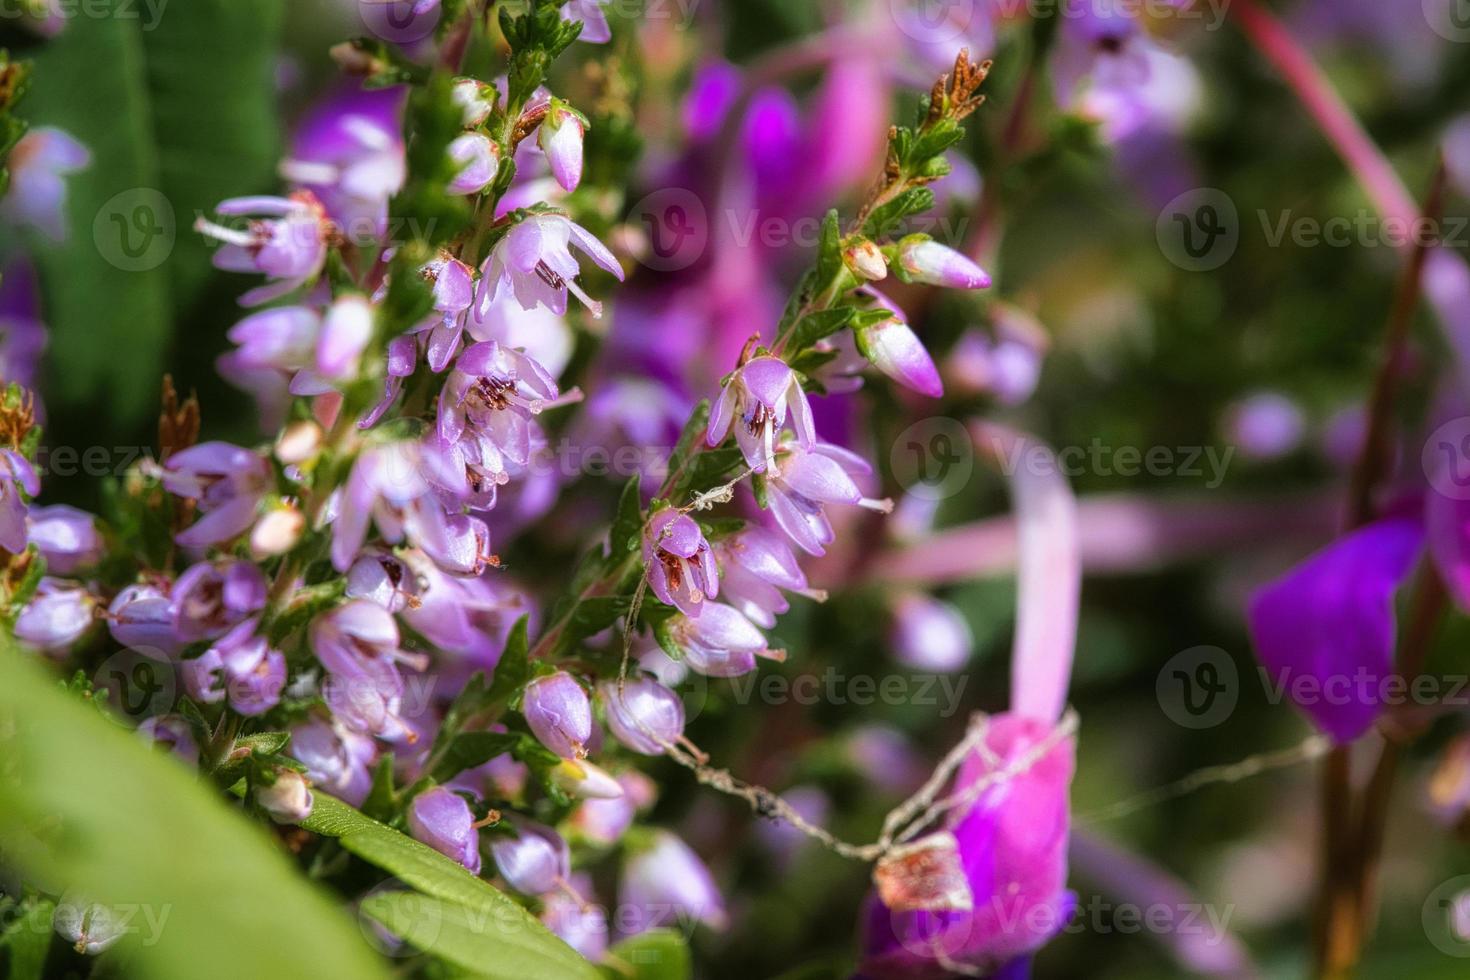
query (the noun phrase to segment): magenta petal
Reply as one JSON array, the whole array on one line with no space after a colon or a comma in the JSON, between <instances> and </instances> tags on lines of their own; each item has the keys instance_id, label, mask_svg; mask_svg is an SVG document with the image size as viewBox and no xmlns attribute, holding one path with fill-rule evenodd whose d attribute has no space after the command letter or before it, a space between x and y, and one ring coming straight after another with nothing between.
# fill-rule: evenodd
<instances>
[{"instance_id":1,"label":"magenta petal","mask_svg":"<svg viewBox=\"0 0 1470 980\"><path fill-rule=\"evenodd\" d=\"M769 408L773 408L782 402L793 382L793 375L790 367L783 361L774 357L764 356L752 359L740 371L740 380L748 391L759 401Z\"/></svg>"},{"instance_id":2,"label":"magenta petal","mask_svg":"<svg viewBox=\"0 0 1470 980\"><path fill-rule=\"evenodd\" d=\"M1390 518L1358 529L1337 540L1255 594L1249 609L1249 628L1259 658L1283 690L1316 725L1340 744L1352 741L1368 729L1380 714L1383 683L1394 671L1395 624L1394 593L1412 569L1421 551L1425 531L1416 519Z\"/></svg>"}]
</instances>

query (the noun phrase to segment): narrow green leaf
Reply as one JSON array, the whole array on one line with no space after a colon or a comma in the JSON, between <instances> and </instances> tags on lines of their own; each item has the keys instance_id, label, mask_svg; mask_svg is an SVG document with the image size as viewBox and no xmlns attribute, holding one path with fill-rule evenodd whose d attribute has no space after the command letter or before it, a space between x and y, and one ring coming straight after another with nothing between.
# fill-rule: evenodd
<instances>
[{"instance_id":1,"label":"narrow green leaf","mask_svg":"<svg viewBox=\"0 0 1470 980\"><path fill-rule=\"evenodd\" d=\"M624 485L620 495L616 517L611 529L609 539L612 561L616 562L639 548L643 523L643 515L641 503L641 477L635 473Z\"/></svg>"},{"instance_id":2,"label":"narrow green leaf","mask_svg":"<svg viewBox=\"0 0 1470 980\"><path fill-rule=\"evenodd\" d=\"M459 733L451 739L442 757L431 774L435 781L441 783L447 782L463 771L480 765L511 750L520 737L510 733L476 731Z\"/></svg>"}]
</instances>

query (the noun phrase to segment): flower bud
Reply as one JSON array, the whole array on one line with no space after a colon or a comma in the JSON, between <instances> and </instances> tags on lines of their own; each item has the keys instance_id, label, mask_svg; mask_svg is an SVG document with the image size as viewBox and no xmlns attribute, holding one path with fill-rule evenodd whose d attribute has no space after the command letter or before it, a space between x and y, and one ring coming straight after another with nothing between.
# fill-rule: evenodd
<instances>
[{"instance_id":1,"label":"flower bud","mask_svg":"<svg viewBox=\"0 0 1470 980\"><path fill-rule=\"evenodd\" d=\"M576 189L581 180L583 168L583 149L585 128L581 117L560 100L552 99L544 119L538 129L538 145L545 154L554 177L561 186L569 192Z\"/></svg>"},{"instance_id":2,"label":"flower bud","mask_svg":"<svg viewBox=\"0 0 1470 980\"><path fill-rule=\"evenodd\" d=\"M878 281L887 277L888 273L887 263L880 249L868 238L859 238L843 249L843 260L848 270L859 280Z\"/></svg>"},{"instance_id":3,"label":"flower bud","mask_svg":"<svg viewBox=\"0 0 1470 980\"><path fill-rule=\"evenodd\" d=\"M538 896L554 890L566 879L570 869L570 855L566 842L551 828L520 818L510 817L511 822L516 831L514 836L502 834L495 835L491 845L492 856L501 875L513 890L529 896Z\"/></svg>"},{"instance_id":4,"label":"flower bud","mask_svg":"<svg viewBox=\"0 0 1470 980\"><path fill-rule=\"evenodd\" d=\"M110 605L106 617L110 633L117 642L130 649L155 659L166 659L178 653L185 644L174 631L172 602L163 590L152 584L135 584L126 587L119 592Z\"/></svg>"},{"instance_id":5,"label":"flower bud","mask_svg":"<svg viewBox=\"0 0 1470 980\"><path fill-rule=\"evenodd\" d=\"M533 733L543 745L564 759L576 759L586 755L585 745L592 735L592 716L590 700L579 682L564 670L534 679L527 684L524 692L521 711Z\"/></svg>"},{"instance_id":6,"label":"flower bud","mask_svg":"<svg viewBox=\"0 0 1470 980\"><path fill-rule=\"evenodd\" d=\"M498 167L499 152L497 145L482 133L470 132L455 138L448 146L449 154L459 167L457 175L449 184L447 189L450 194L477 194L494 180Z\"/></svg>"},{"instance_id":7,"label":"flower bud","mask_svg":"<svg viewBox=\"0 0 1470 980\"><path fill-rule=\"evenodd\" d=\"M991 277L966 256L921 234L905 237L899 244L899 262L903 271L911 281L951 288L975 289L990 287Z\"/></svg>"},{"instance_id":8,"label":"flower bud","mask_svg":"<svg viewBox=\"0 0 1470 980\"><path fill-rule=\"evenodd\" d=\"M478 831L474 826L475 820L468 804L461 796L441 785L424 791L412 799L407 817L410 830L413 837L465 866L471 873L478 874L481 866Z\"/></svg>"},{"instance_id":9,"label":"flower bud","mask_svg":"<svg viewBox=\"0 0 1470 980\"><path fill-rule=\"evenodd\" d=\"M625 931L630 935L691 918L721 930L728 922L722 898L708 869L695 853L678 837L668 831L660 830L655 832L654 846L631 857L625 868L619 896L620 914L631 916Z\"/></svg>"},{"instance_id":10,"label":"flower bud","mask_svg":"<svg viewBox=\"0 0 1470 980\"><path fill-rule=\"evenodd\" d=\"M324 378L333 381L346 381L356 378L360 357L374 334L374 310L366 297L356 294L350 294L337 299L326 312L317 341L315 360L317 372Z\"/></svg>"},{"instance_id":11,"label":"flower bud","mask_svg":"<svg viewBox=\"0 0 1470 980\"><path fill-rule=\"evenodd\" d=\"M289 465L302 463L316 455L321 447L323 435L321 428L314 421L302 420L290 424L282 432L275 443L275 454L282 463Z\"/></svg>"},{"instance_id":12,"label":"flower bud","mask_svg":"<svg viewBox=\"0 0 1470 980\"><path fill-rule=\"evenodd\" d=\"M69 575L78 569L93 565L102 557L104 546L92 515L68 505L53 505L32 508L28 514L29 542L36 545L46 561L48 571L60 575Z\"/></svg>"},{"instance_id":13,"label":"flower bud","mask_svg":"<svg viewBox=\"0 0 1470 980\"><path fill-rule=\"evenodd\" d=\"M944 388L937 369L927 350L893 304L880 296L879 302L893 311L895 315L855 331L855 339L860 352L879 370L902 385L927 396L937 398L943 396Z\"/></svg>"},{"instance_id":14,"label":"flower bud","mask_svg":"<svg viewBox=\"0 0 1470 980\"><path fill-rule=\"evenodd\" d=\"M97 601L85 588L47 577L43 578L34 596L21 611L14 626L14 637L26 645L45 652L63 652L84 636L93 624Z\"/></svg>"},{"instance_id":15,"label":"flower bud","mask_svg":"<svg viewBox=\"0 0 1470 980\"><path fill-rule=\"evenodd\" d=\"M276 779L271 785L259 787L256 791L256 803L267 812L276 823L299 823L310 815L314 801L306 780L300 773L289 769L281 769L276 775Z\"/></svg>"},{"instance_id":16,"label":"flower bud","mask_svg":"<svg viewBox=\"0 0 1470 980\"><path fill-rule=\"evenodd\" d=\"M255 525L250 535L249 542L252 557L261 560L283 554L291 550L299 541L305 529L305 518L293 505L268 511Z\"/></svg>"},{"instance_id":17,"label":"flower bud","mask_svg":"<svg viewBox=\"0 0 1470 980\"><path fill-rule=\"evenodd\" d=\"M894 620L889 639L895 658L913 669L940 672L953 672L963 668L973 653L973 636L967 622L952 605L920 593L910 593L899 597L893 607Z\"/></svg>"},{"instance_id":18,"label":"flower bud","mask_svg":"<svg viewBox=\"0 0 1470 980\"><path fill-rule=\"evenodd\" d=\"M570 759L565 759L552 769L550 774L552 783L572 797L588 799L614 799L622 796L625 790L608 772L584 760L574 761Z\"/></svg>"},{"instance_id":19,"label":"flower bud","mask_svg":"<svg viewBox=\"0 0 1470 980\"><path fill-rule=\"evenodd\" d=\"M69 942L77 953L96 956L112 945L127 932L126 924L107 906L80 898L69 892L62 896L53 913L53 923L57 933Z\"/></svg>"},{"instance_id":20,"label":"flower bud","mask_svg":"<svg viewBox=\"0 0 1470 980\"><path fill-rule=\"evenodd\" d=\"M645 755L659 755L665 753L665 744L674 742L682 736L685 720L684 708L679 696L653 678L641 677L625 681L620 692L618 681L606 681L598 686L606 711L607 724L615 738L630 749Z\"/></svg>"},{"instance_id":21,"label":"flower bud","mask_svg":"<svg viewBox=\"0 0 1470 980\"><path fill-rule=\"evenodd\" d=\"M491 86L478 80L470 78L460 78L455 81L451 96L455 104L463 110L462 122L465 128L474 128L479 126L486 120L496 104L496 92Z\"/></svg>"}]
</instances>

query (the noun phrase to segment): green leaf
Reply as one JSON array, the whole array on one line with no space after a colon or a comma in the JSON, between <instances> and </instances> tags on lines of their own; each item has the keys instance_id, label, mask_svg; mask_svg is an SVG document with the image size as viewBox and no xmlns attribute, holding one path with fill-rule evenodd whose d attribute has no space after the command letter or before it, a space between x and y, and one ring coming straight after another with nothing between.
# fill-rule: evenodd
<instances>
[{"instance_id":1,"label":"green leaf","mask_svg":"<svg viewBox=\"0 0 1470 980\"><path fill-rule=\"evenodd\" d=\"M819 241L817 262L815 269L815 280L820 283L829 283L841 272L843 265L841 250L841 234L838 213L833 209L827 212L823 220Z\"/></svg>"},{"instance_id":2,"label":"green leaf","mask_svg":"<svg viewBox=\"0 0 1470 980\"><path fill-rule=\"evenodd\" d=\"M62 692L44 666L10 649L0 650L0 757L7 763L0 779L0 848L9 866L57 890L74 889L96 902L133 908L138 931L125 936L112 953L134 965L126 974L161 980L197 980L205 963L211 979L317 975L383 978L387 972L372 954L357 926L332 898L302 877L270 833L223 802L181 764Z\"/></svg>"},{"instance_id":3,"label":"green leaf","mask_svg":"<svg viewBox=\"0 0 1470 980\"><path fill-rule=\"evenodd\" d=\"M442 757L431 774L435 781L441 783L447 782L462 771L478 766L511 750L519 740L519 736L509 733L476 731L459 733L451 739Z\"/></svg>"},{"instance_id":4,"label":"green leaf","mask_svg":"<svg viewBox=\"0 0 1470 980\"><path fill-rule=\"evenodd\" d=\"M337 839L343 848L422 893L382 892L364 901L364 910L417 946L485 976L515 978L598 976L588 962L550 932L516 902L448 857L362 814L332 797L318 792L311 815L301 823L302 828ZM437 918L442 931L437 942L420 929ZM460 957L472 950L477 959L466 961ZM410 915L408 903L418 906ZM424 895L439 902L426 902ZM424 909L434 910L425 918Z\"/></svg>"},{"instance_id":5,"label":"green leaf","mask_svg":"<svg viewBox=\"0 0 1470 980\"><path fill-rule=\"evenodd\" d=\"M812 313L802 318L795 327L792 343L794 349L800 351L841 330L853 319L857 309L851 306L843 306Z\"/></svg>"},{"instance_id":6,"label":"green leaf","mask_svg":"<svg viewBox=\"0 0 1470 980\"><path fill-rule=\"evenodd\" d=\"M59 126L90 148L91 166L67 179L67 241L41 244L36 250L44 285L47 321L52 330L48 404L69 409L72 424L105 422L118 430L138 424L155 405L173 324L190 317L211 282L228 284L208 263L209 245L190 228L197 212L207 212L224 197L275 190L279 142L274 77L282 0L196 0L154 8L127 0L98 0L87 16L70 18L63 35L37 52L33 68L46 83L32 87L25 112L34 124Z\"/></svg>"},{"instance_id":7,"label":"green leaf","mask_svg":"<svg viewBox=\"0 0 1470 980\"><path fill-rule=\"evenodd\" d=\"M620 980L688 980L692 975L691 957L684 937L675 931L666 929L654 929L617 943L609 951L609 958L614 959L617 965L603 966L603 976Z\"/></svg>"},{"instance_id":8,"label":"green leaf","mask_svg":"<svg viewBox=\"0 0 1470 980\"><path fill-rule=\"evenodd\" d=\"M612 561L616 562L639 549L644 521L641 502L641 476L635 473L624 485L620 495L616 516L610 532L609 541Z\"/></svg>"},{"instance_id":9,"label":"green leaf","mask_svg":"<svg viewBox=\"0 0 1470 980\"><path fill-rule=\"evenodd\" d=\"M932 210L935 205L935 198L932 190L926 187L908 189L885 204L873 210L864 224L864 232L874 239L895 235L902 227L903 220L911 216Z\"/></svg>"},{"instance_id":10,"label":"green leaf","mask_svg":"<svg viewBox=\"0 0 1470 980\"><path fill-rule=\"evenodd\" d=\"M507 639L506 646L495 668L494 674L485 698L489 704L507 704L530 677L528 628L530 616L522 616L513 627Z\"/></svg>"}]
</instances>

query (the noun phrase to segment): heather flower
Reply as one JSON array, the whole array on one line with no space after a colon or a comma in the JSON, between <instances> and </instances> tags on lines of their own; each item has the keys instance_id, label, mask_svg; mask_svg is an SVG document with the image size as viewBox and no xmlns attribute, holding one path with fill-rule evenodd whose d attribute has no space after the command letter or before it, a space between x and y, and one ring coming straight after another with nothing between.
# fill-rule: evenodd
<instances>
[{"instance_id":1,"label":"heather flower","mask_svg":"<svg viewBox=\"0 0 1470 980\"><path fill-rule=\"evenodd\" d=\"M574 244L600 267L621 281L623 272L614 255L597 239L578 224L559 214L539 213L523 218L496 244L481 269L482 283L477 302L481 316L505 289L512 293L523 308L529 311L543 305L560 316L566 312L568 291L572 292L596 317L601 315L602 305L589 297L575 281L580 269L568 246Z\"/></svg>"},{"instance_id":2,"label":"heather flower","mask_svg":"<svg viewBox=\"0 0 1470 980\"><path fill-rule=\"evenodd\" d=\"M195 223L195 230L224 243L213 255L214 266L227 271L264 274L273 282L248 292L239 301L246 306L254 306L282 296L313 281L324 266L328 244L335 232L320 201L310 191L297 191L287 198L264 196L234 198L221 202L215 211L228 216L259 215L249 221L246 230L234 229L200 218Z\"/></svg>"},{"instance_id":3,"label":"heather flower","mask_svg":"<svg viewBox=\"0 0 1470 980\"><path fill-rule=\"evenodd\" d=\"M40 318L39 283L34 266L23 257L17 257L0 267L0 377L34 391L39 375L40 361L47 344L46 329Z\"/></svg>"},{"instance_id":4,"label":"heather flower","mask_svg":"<svg viewBox=\"0 0 1470 980\"><path fill-rule=\"evenodd\" d=\"M262 714L277 704L286 681L286 665L284 655L269 646L264 637L256 635L257 620L249 619L234 627L196 659L184 662L181 668L185 685L192 697L206 703L219 703L227 698L231 707L242 715L253 716Z\"/></svg>"},{"instance_id":5,"label":"heather flower","mask_svg":"<svg viewBox=\"0 0 1470 980\"><path fill-rule=\"evenodd\" d=\"M521 711L532 732L543 745L564 759L580 759L586 755L586 745L592 735L592 714L590 702L586 692L578 681L564 670L534 678L526 685L522 697Z\"/></svg>"},{"instance_id":6,"label":"heather flower","mask_svg":"<svg viewBox=\"0 0 1470 980\"><path fill-rule=\"evenodd\" d=\"M390 612L366 600L353 600L313 619L309 629L309 645L330 675L323 682L325 698L335 717L350 729L390 741L415 740L401 713L405 685L397 666L400 662L422 671L428 664L428 657L399 649L399 631Z\"/></svg>"},{"instance_id":7,"label":"heather flower","mask_svg":"<svg viewBox=\"0 0 1470 980\"><path fill-rule=\"evenodd\" d=\"M327 310L322 320L321 329L316 339L314 368L317 375L330 385L353 380L358 376L360 359L372 338L374 329L374 310L367 298L357 294L348 294L337 298Z\"/></svg>"},{"instance_id":8,"label":"heather flower","mask_svg":"<svg viewBox=\"0 0 1470 980\"><path fill-rule=\"evenodd\" d=\"M388 342L386 353L386 376L383 395L359 422L359 428L366 429L376 424L396 400L402 389L404 379L413 374L417 361L417 338L412 334L404 334Z\"/></svg>"},{"instance_id":9,"label":"heather flower","mask_svg":"<svg viewBox=\"0 0 1470 980\"><path fill-rule=\"evenodd\" d=\"M92 515L68 505L52 505L30 509L28 520L28 541L36 546L46 561L48 571L64 575L95 565L103 555L104 545Z\"/></svg>"},{"instance_id":10,"label":"heather flower","mask_svg":"<svg viewBox=\"0 0 1470 980\"><path fill-rule=\"evenodd\" d=\"M353 87L332 93L309 112L295 133L289 158L281 162L280 173L298 188L309 191L321 202L328 215L355 240L381 236L386 231L389 199L402 187L406 172L401 120L404 90L397 88L370 90Z\"/></svg>"},{"instance_id":11,"label":"heather flower","mask_svg":"<svg viewBox=\"0 0 1470 980\"><path fill-rule=\"evenodd\" d=\"M961 670L973 654L973 636L966 620L953 605L920 593L906 593L897 598L893 606L893 623L889 638L894 655L902 663L919 671L951 672Z\"/></svg>"},{"instance_id":12,"label":"heather flower","mask_svg":"<svg viewBox=\"0 0 1470 980\"><path fill-rule=\"evenodd\" d=\"M855 331L856 346L868 360L882 372L910 389L933 398L943 396L943 387L938 371L925 347L904 319L902 311L890 300L875 289L868 288L863 291L872 298L875 306L886 309L890 315L880 322L861 327Z\"/></svg>"},{"instance_id":13,"label":"heather flower","mask_svg":"<svg viewBox=\"0 0 1470 980\"><path fill-rule=\"evenodd\" d=\"M126 919L118 915L108 906L78 898L68 891L55 906L52 919L56 932L66 940L78 954L97 955L109 948L129 931Z\"/></svg>"},{"instance_id":14,"label":"heather flower","mask_svg":"<svg viewBox=\"0 0 1470 980\"><path fill-rule=\"evenodd\" d=\"M993 336L974 329L967 330L953 348L945 365L945 375L960 392L987 395L1006 407L1018 405L1030 398L1038 383L1049 340L1045 328L1030 314L1014 306L998 303L992 305Z\"/></svg>"},{"instance_id":15,"label":"heather flower","mask_svg":"<svg viewBox=\"0 0 1470 980\"><path fill-rule=\"evenodd\" d=\"M251 556L258 561L284 554L294 548L305 532L305 517L295 506L286 505L270 509L258 520L250 535L249 548Z\"/></svg>"},{"instance_id":16,"label":"heather flower","mask_svg":"<svg viewBox=\"0 0 1470 980\"><path fill-rule=\"evenodd\" d=\"M778 867L788 871L805 845L811 843L811 839L787 820L778 818L761 821L755 828L757 839L770 852ZM818 827L826 825L832 809L831 798L819 787L808 785L794 787L781 793L781 800L808 823Z\"/></svg>"},{"instance_id":17,"label":"heather flower","mask_svg":"<svg viewBox=\"0 0 1470 980\"><path fill-rule=\"evenodd\" d=\"M821 593L809 593L807 581L790 548L781 537L763 527L751 526L719 542L716 548L722 579L722 598L755 624L768 629L774 627L777 616L786 612L790 607L781 590L804 593L820 599Z\"/></svg>"},{"instance_id":18,"label":"heather flower","mask_svg":"<svg viewBox=\"0 0 1470 980\"><path fill-rule=\"evenodd\" d=\"M468 195L479 193L494 180L499 165L499 150L495 143L482 133L470 132L461 135L452 140L448 148L448 152L460 169L447 186L448 193Z\"/></svg>"},{"instance_id":19,"label":"heather flower","mask_svg":"<svg viewBox=\"0 0 1470 980\"><path fill-rule=\"evenodd\" d=\"M461 261L446 254L428 263L423 270L424 276L433 282L433 303L434 313L426 325L428 334L426 349L428 364L436 373L444 369L457 351L465 325L465 314L474 300L474 270Z\"/></svg>"},{"instance_id":20,"label":"heather flower","mask_svg":"<svg viewBox=\"0 0 1470 980\"><path fill-rule=\"evenodd\" d=\"M739 676L754 670L756 657L761 656L773 659L783 659L785 654L767 649L764 635L746 618L730 606L711 601L706 603L700 616L696 619L679 614L672 618L662 627L670 642L683 652L684 660L690 668L706 676L723 677Z\"/></svg>"},{"instance_id":21,"label":"heather flower","mask_svg":"<svg viewBox=\"0 0 1470 980\"><path fill-rule=\"evenodd\" d=\"M583 148L585 121L578 113L561 100L553 98L549 103L546 114L538 129L538 145L544 153L555 179L568 192L575 190L581 181L583 166Z\"/></svg>"},{"instance_id":22,"label":"heather flower","mask_svg":"<svg viewBox=\"0 0 1470 980\"><path fill-rule=\"evenodd\" d=\"M685 720L684 708L679 696L650 676L625 679L620 686L617 680L604 681L598 685L609 730L618 741L634 751L651 756L664 754L667 744L676 742L682 737Z\"/></svg>"},{"instance_id":23,"label":"heather flower","mask_svg":"<svg viewBox=\"0 0 1470 980\"><path fill-rule=\"evenodd\" d=\"M616 843L631 825L639 810L651 806L656 797L656 788L651 779L637 770L627 770L616 777L624 792L620 797L583 800L572 813L570 822L577 835L593 844L606 847Z\"/></svg>"},{"instance_id":24,"label":"heather flower","mask_svg":"<svg viewBox=\"0 0 1470 980\"><path fill-rule=\"evenodd\" d=\"M205 442L172 454L165 462L159 475L165 488L178 496L193 499L204 516L195 524L177 535L175 539L183 547L198 548L229 541L243 532L254 522L261 499L272 486L270 464L256 452L222 442Z\"/></svg>"},{"instance_id":25,"label":"heather flower","mask_svg":"<svg viewBox=\"0 0 1470 980\"><path fill-rule=\"evenodd\" d=\"M595 962L601 960L607 948L609 929L606 910L600 906L589 904L583 896L591 893L591 883L587 875L577 874L568 881L566 888L543 896L540 920L547 928L588 960Z\"/></svg>"},{"instance_id":26,"label":"heather flower","mask_svg":"<svg viewBox=\"0 0 1470 980\"><path fill-rule=\"evenodd\" d=\"M1224 421L1225 435L1229 443L1239 448L1242 454L1255 460L1267 460L1279 458L1293 452L1301 443L1306 431L1306 419L1300 407L1286 395L1273 391L1259 391L1250 395L1233 404L1228 410Z\"/></svg>"},{"instance_id":27,"label":"heather flower","mask_svg":"<svg viewBox=\"0 0 1470 980\"><path fill-rule=\"evenodd\" d=\"M151 745L159 747L176 756L191 767L197 765L198 757L198 748L188 723L181 715L156 715L146 719L139 725L136 731L139 736L147 740Z\"/></svg>"},{"instance_id":28,"label":"heather flower","mask_svg":"<svg viewBox=\"0 0 1470 980\"><path fill-rule=\"evenodd\" d=\"M333 527L331 554L332 564L340 573L348 570L363 546L370 522L376 525L383 538L392 545L404 541L421 548L432 557L442 555L450 544L444 508L434 494L428 478L438 460L435 454L412 442L396 442L370 446L361 452L342 491Z\"/></svg>"},{"instance_id":29,"label":"heather flower","mask_svg":"<svg viewBox=\"0 0 1470 980\"><path fill-rule=\"evenodd\" d=\"M625 865L619 894L620 926L629 936L657 927L692 920L702 922L717 930L724 930L728 921L722 898L709 870L687 844L668 831L660 830L654 832L651 846L634 854Z\"/></svg>"},{"instance_id":30,"label":"heather flower","mask_svg":"<svg viewBox=\"0 0 1470 980\"><path fill-rule=\"evenodd\" d=\"M109 631L115 640L125 647L156 659L168 659L177 654L187 642L174 631L174 605L165 589L152 583L138 583L127 586L118 592L109 606L106 616Z\"/></svg>"},{"instance_id":31,"label":"heather flower","mask_svg":"<svg viewBox=\"0 0 1470 980\"><path fill-rule=\"evenodd\" d=\"M718 570L713 552L696 521L675 509L669 508L655 513L643 531L642 553L650 587L659 600L678 609L687 616L698 617L706 599L717 596L719 589Z\"/></svg>"},{"instance_id":32,"label":"heather flower","mask_svg":"<svg viewBox=\"0 0 1470 980\"><path fill-rule=\"evenodd\" d=\"M583 759L576 760L564 758L550 773L551 782L569 796L581 799L611 799L621 797L624 791L620 783L604 770Z\"/></svg>"},{"instance_id":33,"label":"heather flower","mask_svg":"<svg viewBox=\"0 0 1470 980\"><path fill-rule=\"evenodd\" d=\"M372 767L378 751L372 738L320 719L315 719L291 729L290 755L306 766L306 775L313 784L354 806L360 806L370 791L372 782Z\"/></svg>"},{"instance_id":34,"label":"heather flower","mask_svg":"<svg viewBox=\"0 0 1470 980\"><path fill-rule=\"evenodd\" d=\"M84 586L47 576L42 578L35 594L20 612L14 627L15 638L25 645L44 652L64 652L83 637L90 629L96 618L97 600Z\"/></svg>"},{"instance_id":35,"label":"heather flower","mask_svg":"<svg viewBox=\"0 0 1470 980\"><path fill-rule=\"evenodd\" d=\"M505 293L487 307L473 305L464 320L464 329L474 341L496 341L503 347L522 352L544 368L552 377L559 377L570 361L576 346L576 335L564 317L543 306L528 311L522 308L512 295Z\"/></svg>"},{"instance_id":36,"label":"heather flower","mask_svg":"<svg viewBox=\"0 0 1470 980\"><path fill-rule=\"evenodd\" d=\"M497 93L493 86L472 78L460 78L455 81L451 92L453 101L463 109L462 125L466 128L474 128L483 124L495 107L497 100Z\"/></svg>"},{"instance_id":37,"label":"heather flower","mask_svg":"<svg viewBox=\"0 0 1470 980\"><path fill-rule=\"evenodd\" d=\"M795 372L780 358L764 355L751 359L730 375L711 413L705 441L711 448L723 441L733 423L736 440L748 465L756 472L764 472L774 466L777 442L789 416L793 432L802 448L810 449L816 442L810 406Z\"/></svg>"},{"instance_id":38,"label":"heather flower","mask_svg":"<svg viewBox=\"0 0 1470 980\"><path fill-rule=\"evenodd\" d=\"M936 242L921 234L914 234L901 239L898 248L898 263L908 281L957 289L981 289L990 287L991 280L989 275L965 255L949 247Z\"/></svg>"},{"instance_id":39,"label":"heather flower","mask_svg":"<svg viewBox=\"0 0 1470 980\"><path fill-rule=\"evenodd\" d=\"M583 28L577 40L595 43L605 43L611 39L611 29L605 12L602 8L609 0L570 0L561 7L560 16L566 22L582 21Z\"/></svg>"},{"instance_id":40,"label":"heather flower","mask_svg":"<svg viewBox=\"0 0 1470 980\"><path fill-rule=\"evenodd\" d=\"M178 577L171 591L174 633L185 642L217 638L264 607L267 593L267 583L261 570L254 563L231 560L217 563L203 562L193 565Z\"/></svg>"},{"instance_id":41,"label":"heather flower","mask_svg":"<svg viewBox=\"0 0 1470 980\"><path fill-rule=\"evenodd\" d=\"M410 804L407 816L409 828L413 837L463 865L473 874L478 874L481 867L478 833L473 815L467 802L452 790L441 786L428 789L416 795Z\"/></svg>"},{"instance_id":42,"label":"heather flower","mask_svg":"<svg viewBox=\"0 0 1470 980\"><path fill-rule=\"evenodd\" d=\"M27 132L11 150L6 161L10 174L10 187L0 202L0 217L15 225L30 225L55 242L63 241L67 235L65 215L66 176L87 167L92 158L86 147L62 130L52 127L38 127Z\"/></svg>"},{"instance_id":43,"label":"heather flower","mask_svg":"<svg viewBox=\"0 0 1470 980\"><path fill-rule=\"evenodd\" d=\"M27 521L29 512L25 497L36 497L40 491L40 480L32 464L21 454L12 449L0 450L0 548L16 554L26 551L28 537Z\"/></svg>"},{"instance_id":44,"label":"heather flower","mask_svg":"<svg viewBox=\"0 0 1470 980\"><path fill-rule=\"evenodd\" d=\"M1252 640L1262 664L1291 697L1303 689L1299 678L1311 677L1322 695L1299 702L1298 707L1335 742L1345 745L1369 729L1382 710L1383 679L1392 675L1395 640L1394 594L1415 566L1423 547L1424 531L1417 519L1393 516L1348 533L1254 594L1247 614Z\"/></svg>"},{"instance_id":45,"label":"heather flower","mask_svg":"<svg viewBox=\"0 0 1470 980\"><path fill-rule=\"evenodd\" d=\"M491 851L498 871L512 889L525 895L534 897L557 890L566 880L570 872L570 853L565 841L553 829L523 818L512 816L507 819L515 834L497 834L492 838Z\"/></svg>"},{"instance_id":46,"label":"heather flower","mask_svg":"<svg viewBox=\"0 0 1470 980\"><path fill-rule=\"evenodd\" d=\"M834 445L818 442L810 451L800 446L782 445L780 458L766 477L768 505L780 528L801 548L811 554L820 556L834 539L834 531L822 508L829 503L852 504L885 513L891 510L891 502L864 497L854 478L869 474L871 469L860 456Z\"/></svg>"},{"instance_id":47,"label":"heather flower","mask_svg":"<svg viewBox=\"0 0 1470 980\"><path fill-rule=\"evenodd\" d=\"M275 775L275 779L270 785L257 788L255 795L256 802L276 823L285 824L298 823L308 817L312 811L314 800L308 784L301 774L290 769L281 769Z\"/></svg>"}]
</instances>

